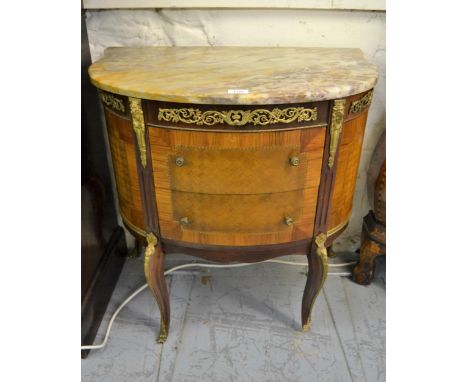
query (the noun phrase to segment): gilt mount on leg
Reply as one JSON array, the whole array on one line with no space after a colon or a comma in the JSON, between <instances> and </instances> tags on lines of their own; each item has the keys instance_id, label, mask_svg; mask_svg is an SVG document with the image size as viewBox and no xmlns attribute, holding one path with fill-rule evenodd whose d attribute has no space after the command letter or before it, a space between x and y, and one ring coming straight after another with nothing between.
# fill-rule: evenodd
<instances>
[{"instance_id":1,"label":"gilt mount on leg","mask_svg":"<svg viewBox=\"0 0 468 382\"><path fill-rule=\"evenodd\" d=\"M163 265L164 261L164 255L160 245L158 245L158 239L152 232L146 235L147 245L145 252L144 272L148 285L152 292L159 307L161 315L160 324L160 332L156 342L160 343L164 343L167 338L168 334L170 318L169 297L164 275L164 269Z\"/></svg>"},{"instance_id":2,"label":"gilt mount on leg","mask_svg":"<svg viewBox=\"0 0 468 382\"><path fill-rule=\"evenodd\" d=\"M311 252L308 256L309 267L306 284L303 296L302 307L302 325L303 331L308 331L310 327L311 317L311 311L318 294L322 288L327 277L328 271L327 249L326 249L325 244L327 237L325 233L317 235Z\"/></svg>"}]
</instances>

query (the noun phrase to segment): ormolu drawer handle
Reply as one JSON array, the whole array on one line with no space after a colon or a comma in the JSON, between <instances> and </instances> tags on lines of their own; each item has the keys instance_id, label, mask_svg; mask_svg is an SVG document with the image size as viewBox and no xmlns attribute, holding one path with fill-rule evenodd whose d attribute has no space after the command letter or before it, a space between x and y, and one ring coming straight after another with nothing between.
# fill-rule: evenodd
<instances>
[{"instance_id":1,"label":"ormolu drawer handle","mask_svg":"<svg viewBox=\"0 0 468 382\"><path fill-rule=\"evenodd\" d=\"M180 223L183 225L188 225L189 222L188 217L183 217L180 219Z\"/></svg>"},{"instance_id":2,"label":"ormolu drawer handle","mask_svg":"<svg viewBox=\"0 0 468 382\"><path fill-rule=\"evenodd\" d=\"M291 217L285 217L285 219L284 220L286 225L291 226L293 223L293 218Z\"/></svg>"},{"instance_id":3,"label":"ormolu drawer handle","mask_svg":"<svg viewBox=\"0 0 468 382\"><path fill-rule=\"evenodd\" d=\"M177 157L175 161L176 165L180 167L183 166L184 162L185 162L183 157Z\"/></svg>"},{"instance_id":4,"label":"ormolu drawer handle","mask_svg":"<svg viewBox=\"0 0 468 382\"><path fill-rule=\"evenodd\" d=\"M289 161L290 165L294 166L298 166L299 164L299 157L295 156L291 157L290 156Z\"/></svg>"}]
</instances>

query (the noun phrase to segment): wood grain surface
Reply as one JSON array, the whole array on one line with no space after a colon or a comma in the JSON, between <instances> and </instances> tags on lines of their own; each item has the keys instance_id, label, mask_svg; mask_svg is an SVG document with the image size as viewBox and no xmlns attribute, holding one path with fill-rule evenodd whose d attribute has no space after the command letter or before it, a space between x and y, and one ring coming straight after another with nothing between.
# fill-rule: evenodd
<instances>
[{"instance_id":1,"label":"wood grain surface","mask_svg":"<svg viewBox=\"0 0 468 382\"><path fill-rule=\"evenodd\" d=\"M349 219L351 213L356 181L359 167L361 151L367 117L367 109L355 118L347 121L344 124L339 150L334 187L332 191L331 205L329 210L327 227L329 231L336 227L346 223Z\"/></svg>"},{"instance_id":2,"label":"wood grain surface","mask_svg":"<svg viewBox=\"0 0 468 382\"><path fill-rule=\"evenodd\" d=\"M264 245L311 238L315 213L325 137L325 128L321 126L292 130L250 131L207 131L160 128L150 124L147 128L147 143L151 149L149 154L152 166L156 204L162 208L157 217L165 227L161 229L162 238L210 245ZM336 167L336 173L328 212L327 231L344 226L350 217L368 108L359 113L350 113L351 104L368 93L364 92L347 98L345 108L345 118ZM126 113L117 113L109 107L104 106L121 212L130 223L142 230L146 227L143 211L141 186L137 170L135 141L130 119ZM276 193L283 192L285 197L298 190L303 190L296 207L293 226L281 225L288 212L275 209L275 200L282 199ZM199 223L185 228L180 223L180 219L185 217L184 208L175 208L174 201L181 206L192 206ZM147 101L144 116L155 123L154 112L157 102ZM289 160L292 156L299 158L299 166L291 166ZM174 161L181 156L185 161L184 166L177 166ZM232 195L231 202L226 204L220 195ZM322 121L322 113L330 108L318 102ZM256 194L264 195L265 203L258 203ZM272 227L265 229L268 219L272 219ZM216 223L220 229L211 230ZM199 221L201 215L205 215L205 220ZM225 233L217 232L230 227ZM194 204L189 200L192 193ZM124 106L129 102L123 98ZM272 212L266 213L267 207Z\"/></svg>"},{"instance_id":3,"label":"wood grain surface","mask_svg":"<svg viewBox=\"0 0 468 382\"><path fill-rule=\"evenodd\" d=\"M120 211L132 224L138 227L144 227L143 212L135 151L132 126L130 121L112 112L105 108L105 112L110 146L118 196Z\"/></svg>"},{"instance_id":4,"label":"wood grain surface","mask_svg":"<svg viewBox=\"0 0 468 382\"><path fill-rule=\"evenodd\" d=\"M273 244L304 239L312 237L323 152L325 129L319 128L258 133L182 131L159 128L149 128L149 137L162 238L203 244L244 246ZM173 164L178 156L188 160L180 167ZM299 157L299 166L292 166L288 159L293 156ZM188 217L188 224L183 225L179 220L184 217ZM285 223L287 216L294 220L290 226ZM251 161L245 160L246 153L250 154Z\"/></svg>"}]
</instances>

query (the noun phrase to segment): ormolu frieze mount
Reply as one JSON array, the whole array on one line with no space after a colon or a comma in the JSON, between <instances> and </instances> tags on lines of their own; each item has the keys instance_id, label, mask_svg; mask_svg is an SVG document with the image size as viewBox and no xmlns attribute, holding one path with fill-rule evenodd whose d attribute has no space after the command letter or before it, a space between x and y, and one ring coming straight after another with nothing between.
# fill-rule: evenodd
<instances>
[{"instance_id":1,"label":"ormolu frieze mount","mask_svg":"<svg viewBox=\"0 0 468 382\"><path fill-rule=\"evenodd\" d=\"M372 100L373 92L372 90L365 95L361 98L351 103L350 109L349 112L353 114L359 113L370 106Z\"/></svg>"},{"instance_id":2,"label":"ormolu frieze mount","mask_svg":"<svg viewBox=\"0 0 468 382\"><path fill-rule=\"evenodd\" d=\"M117 98L110 94L102 92L100 92L100 95L102 102L112 109L125 113L125 109L123 101L121 99Z\"/></svg>"},{"instance_id":3,"label":"ormolu frieze mount","mask_svg":"<svg viewBox=\"0 0 468 382\"><path fill-rule=\"evenodd\" d=\"M159 108L158 120L169 122L180 122L190 124L204 125L211 126L217 124L227 124L233 126L243 126L250 123L257 125L268 125L280 123L305 122L317 120L317 107L312 108L296 107L283 108L285 109L275 108L271 110L264 109L244 110L212 111L213 110L204 111L194 108Z\"/></svg>"}]
</instances>

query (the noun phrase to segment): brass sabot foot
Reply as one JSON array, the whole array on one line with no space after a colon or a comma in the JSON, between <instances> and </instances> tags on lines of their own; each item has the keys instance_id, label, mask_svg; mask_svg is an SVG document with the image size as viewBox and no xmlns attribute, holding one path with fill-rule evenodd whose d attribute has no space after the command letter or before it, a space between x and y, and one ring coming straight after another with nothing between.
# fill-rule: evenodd
<instances>
[{"instance_id":1,"label":"brass sabot foot","mask_svg":"<svg viewBox=\"0 0 468 382\"><path fill-rule=\"evenodd\" d=\"M160 332L159 335L156 340L158 344L163 344L167 339L168 334L167 333L166 326L164 320L161 320L160 328Z\"/></svg>"},{"instance_id":2,"label":"brass sabot foot","mask_svg":"<svg viewBox=\"0 0 468 382\"><path fill-rule=\"evenodd\" d=\"M164 335L160 334L157 339L157 343L159 344L163 344L167 339L167 335L165 333Z\"/></svg>"},{"instance_id":3,"label":"brass sabot foot","mask_svg":"<svg viewBox=\"0 0 468 382\"><path fill-rule=\"evenodd\" d=\"M305 323L302 327L303 332L308 332L310 328L311 323L311 319L310 316L306 324Z\"/></svg>"}]
</instances>

